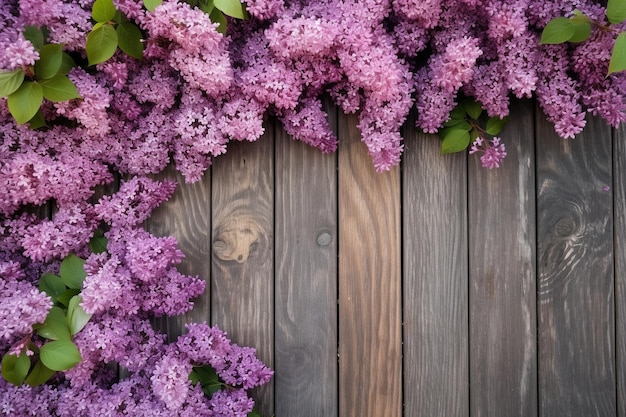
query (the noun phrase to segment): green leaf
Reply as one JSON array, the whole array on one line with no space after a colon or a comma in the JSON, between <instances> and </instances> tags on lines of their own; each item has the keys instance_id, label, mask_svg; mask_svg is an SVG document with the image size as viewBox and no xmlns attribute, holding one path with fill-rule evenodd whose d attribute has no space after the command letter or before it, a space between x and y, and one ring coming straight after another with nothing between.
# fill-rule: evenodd
<instances>
[{"instance_id":1,"label":"green leaf","mask_svg":"<svg viewBox=\"0 0 626 417\"><path fill-rule=\"evenodd\" d=\"M606 12L606 15L609 21L613 24L618 24L623 22L626 18L626 0L608 0Z\"/></svg>"},{"instance_id":2,"label":"green leaf","mask_svg":"<svg viewBox=\"0 0 626 417\"><path fill-rule=\"evenodd\" d=\"M43 113L40 108L35 115L28 122L28 124L29 128L34 130L42 127L47 126L47 124L44 118Z\"/></svg>"},{"instance_id":3,"label":"green leaf","mask_svg":"<svg viewBox=\"0 0 626 417\"><path fill-rule=\"evenodd\" d=\"M259 411L255 409L254 409L249 413L248 413L247 417L261 417L261 415Z\"/></svg>"},{"instance_id":4,"label":"green leaf","mask_svg":"<svg viewBox=\"0 0 626 417\"><path fill-rule=\"evenodd\" d=\"M589 20L585 15L581 15L581 17L577 16L571 19L574 29L574 33L568 42L578 43L586 41L589 37L591 33L591 24Z\"/></svg>"},{"instance_id":5,"label":"green leaf","mask_svg":"<svg viewBox=\"0 0 626 417\"><path fill-rule=\"evenodd\" d=\"M213 0L214 6L225 14L229 16L241 19L245 19L245 13L242 5L239 0Z\"/></svg>"},{"instance_id":6,"label":"green leaf","mask_svg":"<svg viewBox=\"0 0 626 417\"><path fill-rule=\"evenodd\" d=\"M212 0L200 0L198 3L197 7L201 10L210 15L215 8L214 4Z\"/></svg>"},{"instance_id":7,"label":"green leaf","mask_svg":"<svg viewBox=\"0 0 626 417\"><path fill-rule=\"evenodd\" d=\"M483 110L480 104L474 100L468 100L464 102L464 107L465 111L472 119L477 120L480 116Z\"/></svg>"},{"instance_id":8,"label":"green leaf","mask_svg":"<svg viewBox=\"0 0 626 417\"><path fill-rule=\"evenodd\" d=\"M148 11L153 12L155 8L162 4L162 0L143 0L144 5Z\"/></svg>"},{"instance_id":9,"label":"green leaf","mask_svg":"<svg viewBox=\"0 0 626 417\"><path fill-rule=\"evenodd\" d=\"M219 25L216 29L219 33L224 34L226 34L227 28L227 20L225 15L219 10L215 8L211 11L211 12L209 16L211 21L218 24Z\"/></svg>"},{"instance_id":10,"label":"green leaf","mask_svg":"<svg viewBox=\"0 0 626 417\"><path fill-rule=\"evenodd\" d=\"M72 68L76 66L76 65L72 57L68 54L64 52L62 55L62 62L58 72L58 75L66 75L70 72Z\"/></svg>"},{"instance_id":11,"label":"green leaf","mask_svg":"<svg viewBox=\"0 0 626 417\"><path fill-rule=\"evenodd\" d=\"M47 44L41 48L39 61L36 61L34 68L37 79L48 79L57 75L61 67L62 61L62 45L58 44Z\"/></svg>"},{"instance_id":12,"label":"green leaf","mask_svg":"<svg viewBox=\"0 0 626 417\"><path fill-rule=\"evenodd\" d=\"M200 378L198 374L195 370L192 370L189 375L189 379L191 382L192 386L194 386L200 382Z\"/></svg>"},{"instance_id":13,"label":"green leaf","mask_svg":"<svg viewBox=\"0 0 626 417\"><path fill-rule=\"evenodd\" d=\"M79 294L80 293L80 289L69 289L66 291L58 297L57 302L61 304L66 307L68 307L70 301L74 296Z\"/></svg>"},{"instance_id":14,"label":"green leaf","mask_svg":"<svg viewBox=\"0 0 626 417\"><path fill-rule=\"evenodd\" d=\"M66 256L61 263L60 270L60 276L62 281L68 288L77 289L82 288L82 284L86 276L86 273L84 269L85 260L84 260L73 254Z\"/></svg>"},{"instance_id":15,"label":"green leaf","mask_svg":"<svg viewBox=\"0 0 626 417\"><path fill-rule=\"evenodd\" d=\"M42 346L40 350L40 360L45 366L54 371L64 371L70 369L81 361L80 353L74 343L70 340L60 340L47 343Z\"/></svg>"},{"instance_id":16,"label":"green leaf","mask_svg":"<svg viewBox=\"0 0 626 417\"><path fill-rule=\"evenodd\" d=\"M41 361L37 361L29 374L25 380L25 383L32 387L41 385L49 380L56 372L46 367Z\"/></svg>"},{"instance_id":17,"label":"green leaf","mask_svg":"<svg viewBox=\"0 0 626 417\"><path fill-rule=\"evenodd\" d=\"M209 16L211 21L218 24L219 25L216 29L219 33L224 34L226 33L227 29L227 20L225 15L221 11L216 8L214 8L211 12Z\"/></svg>"},{"instance_id":18,"label":"green leaf","mask_svg":"<svg viewBox=\"0 0 626 417\"><path fill-rule=\"evenodd\" d=\"M612 73L621 71L626 69L626 32L621 32L617 38L614 45L609 65L608 75L612 74Z\"/></svg>"},{"instance_id":19,"label":"green leaf","mask_svg":"<svg viewBox=\"0 0 626 417\"><path fill-rule=\"evenodd\" d=\"M65 75L58 75L53 78L41 81L40 83L43 89L44 98L54 102L59 102L79 98L81 98L73 82Z\"/></svg>"},{"instance_id":20,"label":"green leaf","mask_svg":"<svg viewBox=\"0 0 626 417\"><path fill-rule=\"evenodd\" d=\"M4 97L8 96L18 90L22 84L24 80L25 75L22 69L17 69L10 72L0 72L0 97Z\"/></svg>"},{"instance_id":21,"label":"green leaf","mask_svg":"<svg viewBox=\"0 0 626 417\"><path fill-rule=\"evenodd\" d=\"M87 54L89 65L95 65L106 61L113 56L117 48L118 43L117 32L111 25L105 25L93 30L88 34L85 49Z\"/></svg>"},{"instance_id":22,"label":"green leaf","mask_svg":"<svg viewBox=\"0 0 626 417\"><path fill-rule=\"evenodd\" d=\"M1 372L4 379L14 385L21 385L27 375L30 368L30 359L24 352L18 356L17 355L5 354L2 359L2 363Z\"/></svg>"},{"instance_id":23,"label":"green leaf","mask_svg":"<svg viewBox=\"0 0 626 417\"><path fill-rule=\"evenodd\" d=\"M39 289L47 294L52 298L53 302L56 302L57 298L66 291L66 287L61 280L59 276L48 272L41 277L39 281Z\"/></svg>"},{"instance_id":24,"label":"green leaf","mask_svg":"<svg viewBox=\"0 0 626 417\"><path fill-rule=\"evenodd\" d=\"M541 36L540 44L558 44L566 42L574 35L575 31L574 27L570 19L563 17L558 17L549 21L544 29Z\"/></svg>"},{"instance_id":25,"label":"green leaf","mask_svg":"<svg viewBox=\"0 0 626 417\"><path fill-rule=\"evenodd\" d=\"M96 254L102 253L106 252L108 243L108 239L103 235L102 231L98 229L94 232L94 236L90 239L89 244L90 251Z\"/></svg>"},{"instance_id":26,"label":"green leaf","mask_svg":"<svg viewBox=\"0 0 626 417\"><path fill-rule=\"evenodd\" d=\"M25 26L23 33L25 39L31 42L36 49L39 50L44 46L45 38L43 32L39 27L35 26Z\"/></svg>"},{"instance_id":27,"label":"green leaf","mask_svg":"<svg viewBox=\"0 0 626 417\"><path fill-rule=\"evenodd\" d=\"M449 128L444 130L439 134L442 139L441 149L441 153L444 154L452 153L461 151L467 148L470 142L470 135L468 131L463 129Z\"/></svg>"},{"instance_id":28,"label":"green leaf","mask_svg":"<svg viewBox=\"0 0 626 417\"><path fill-rule=\"evenodd\" d=\"M446 127L456 127L468 130L472 129L471 128L471 126L469 122L465 119L452 119L446 122L445 122L443 126Z\"/></svg>"},{"instance_id":29,"label":"green leaf","mask_svg":"<svg viewBox=\"0 0 626 417\"><path fill-rule=\"evenodd\" d=\"M510 117L505 117L501 119L496 117L492 117L487 121L485 130L489 135L494 136L498 135L501 131L504 126L508 121Z\"/></svg>"},{"instance_id":30,"label":"green leaf","mask_svg":"<svg viewBox=\"0 0 626 417\"><path fill-rule=\"evenodd\" d=\"M37 334L45 338L52 340L71 340L70 330L64 310L54 305L49 312L42 326L36 329Z\"/></svg>"},{"instance_id":31,"label":"green leaf","mask_svg":"<svg viewBox=\"0 0 626 417\"><path fill-rule=\"evenodd\" d=\"M43 93L41 85L35 82L25 81L15 92L8 96L7 104L10 112L19 124L23 124L29 121L38 111L43 101Z\"/></svg>"},{"instance_id":32,"label":"green leaf","mask_svg":"<svg viewBox=\"0 0 626 417\"><path fill-rule=\"evenodd\" d=\"M97 0L93 3L92 12L92 18L97 22L106 22L111 21L115 17L116 9L114 5L112 0Z\"/></svg>"},{"instance_id":33,"label":"green leaf","mask_svg":"<svg viewBox=\"0 0 626 417\"><path fill-rule=\"evenodd\" d=\"M143 53L144 45L142 41L142 34L139 28L134 23L128 22L121 22L117 28L117 34L119 46L122 51L128 55L137 59L143 59Z\"/></svg>"},{"instance_id":34,"label":"green leaf","mask_svg":"<svg viewBox=\"0 0 626 417\"><path fill-rule=\"evenodd\" d=\"M90 319L92 315L85 312L80 305L82 301L81 297L77 295L72 298L69 303L68 307L67 316L67 320L71 334L74 335L84 328Z\"/></svg>"}]
</instances>

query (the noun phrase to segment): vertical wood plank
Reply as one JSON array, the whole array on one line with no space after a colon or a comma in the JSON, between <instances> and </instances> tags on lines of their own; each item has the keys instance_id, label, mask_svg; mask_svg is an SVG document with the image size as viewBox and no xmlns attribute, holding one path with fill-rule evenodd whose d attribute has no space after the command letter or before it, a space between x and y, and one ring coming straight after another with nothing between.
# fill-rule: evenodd
<instances>
[{"instance_id":1,"label":"vertical wood plank","mask_svg":"<svg viewBox=\"0 0 626 417\"><path fill-rule=\"evenodd\" d=\"M611 184L611 132L609 127L597 119L590 119L583 133L573 140L563 140L556 137L551 126L540 117L537 125L538 209L539 289L539 342L541 395L540 400L541 415L546 417L557 416L603 417L616 416L615 363L612 204L611 194L602 189Z\"/></svg>"},{"instance_id":2,"label":"vertical wood plank","mask_svg":"<svg viewBox=\"0 0 626 417\"><path fill-rule=\"evenodd\" d=\"M280 127L276 133L276 237L276 304L275 308L276 352L275 368L276 372L276 416L320 417L337 417L338 392L337 385L337 217L336 154L324 155L318 150L290 138ZM330 121L336 125L336 107Z\"/></svg>"},{"instance_id":3,"label":"vertical wood plank","mask_svg":"<svg viewBox=\"0 0 626 417\"><path fill-rule=\"evenodd\" d=\"M233 341L240 345L256 347L259 358L269 367L273 367L274 333L274 278L274 240L273 229L274 203L273 168L274 160L273 125L266 123L266 133L255 143L230 143L226 154L216 158L212 171L213 189L213 221L212 322L227 332ZM273 380L253 394L263 416L273 415Z\"/></svg>"},{"instance_id":4,"label":"vertical wood plank","mask_svg":"<svg viewBox=\"0 0 626 417\"><path fill-rule=\"evenodd\" d=\"M401 335L400 173L398 168L383 174L377 174L360 138L355 116L346 116L339 119L339 315L339 382L340 386L339 415L343 417L396 417L402 414Z\"/></svg>"},{"instance_id":5,"label":"vertical wood plank","mask_svg":"<svg viewBox=\"0 0 626 417\"><path fill-rule=\"evenodd\" d=\"M439 416L469 416L468 288L467 231L467 162L466 153L440 156L440 142L435 136L418 133L412 115L406 123L403 174L403 282L404 330L404 392L406 417Z\"/></svg>"},{"instance_id":6,"label":"vertical wood plank","mask_svg":"<svg viewBox=\"0 0 626 417\"><path fill-rule=\"evenodd\" d=\"M536 342L535 207L533 133L533 110L529 103L514 102L511 109L511 120L502 133L508 155L499 169L490 170L482 167L478 156L469 156L469 243L470 303L470 400L472 416L537 416Z\"/></svg>"},{"instance_id":7,"label":"vertical wood plank","mask_svg":"<svg viewBox=\"0 0 626 417\"><path fill-rule=\"evenodd\" d=\"M156 319L154 321L161 331L166 332L170 341L174 340L181 334L185 332L184 324L189 323L195 323L210 322L210 271L211 267L210 248L211 212L210 208L211 190L210 173L206 172L200 181L192 184L186 184L181 174L175 169L174 165L170 165L161 173L154 178L158 180L175 180L178 184L174 195L155 210L146 222L146 230L158 236L173 236L177 239L179 247L186 256L177 268L182 273L194 276L198 276L207 282L205 292L194 300L194 309L181 316Z\"/></svg>"},{"instance_id":8,"label":"vertical wood plank","mask_svg":"<svg viewBox=\"0 0 626 417\"><path fill-rule=\"evenodd\" d=\"M614 232L615 274L616 298L615 302L616 314L616 358L618 417L626 417L626 126L622 125L615 132L613 151L614 171L613 186L611 192L614 199Z\"/></svg>"}]
</instances>

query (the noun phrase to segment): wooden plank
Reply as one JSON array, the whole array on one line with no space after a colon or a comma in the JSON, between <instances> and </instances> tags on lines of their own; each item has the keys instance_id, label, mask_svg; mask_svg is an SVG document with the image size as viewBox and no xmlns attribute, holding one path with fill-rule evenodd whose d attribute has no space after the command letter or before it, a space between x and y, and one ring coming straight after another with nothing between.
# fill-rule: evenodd
<instances>
[{"instance_id":1,"label":"wooden plank","mask_svg":"<svg viewBox=\"0 0 626 417\"><path fill-rule=\"evenodd\" d=\"M376 174L364 144L360 142L355 115L339 118L339 301L339 415L343 417L357 416L362 417L396 417L402 414L401 331L400 172L398 168L383 174Z\"/></svg>"},{"instance_id":2,"label":"wooden plank","mask_svg":"<svg viewBox=\"0 0 626 417\"><path fill-rule=\"evenodd\" d=\"M273 224L274 207L273 166L273 125L267 124L265 134L255 143L230 143L226 154L216 158L212 171L213 189L213 217L212 322L227 332L233 341L240 345L251 346L257 349L257 355L268 367L273 367L274 335L274 310L273 249L274 245ZM258 402L262 415L270 417L273 413L273 382L270 382L252 395Z\"/></svg>"},{"instance_id":3,"label":"wooden plank","mask_svg":"<svg viewBox=\"0 0 626 417\"><path fill-rule=\"evenodd\" d=\"M415 126L414 118L410 117L406 124L403 172L403 285L404 327L404 392L406 417L437 416L469 416L468 292L467 227L467 153L440 156L440 142L435 136L419 133Z\"/></svg>"},{"instance_id":4,"label":"wooden plank","mask_svg":"<svg viewBox=\"0 0 626 417\"><path fill-rule=\"evenodd\" d=\"M276 133L276 212L275 221L276 285L275 324L276 415L305 417L320 416L330 417L337 416L338 391L337 382L337 193L336 154L324 155L320 151L302 143L292 140L280 127ZM336 125L336 108L333 108L332 121Z\"/></svg>"},{"instance_id":5,"label":"wooden plank","mask_svg":"<svg viewBox=\"0 0 626 417\"><path fill-rule=\"evenodd\" d=\"M469 157L469 217L470 331L470 400L472 416L537 416L536 348L535 249L535 205L533 136L532 132L533 116L532 105L514 102L511 109L511 120L502 133L508 155L500 168L492 170L482 168L478 155Z\"/></svg>"},{"instance_id":6,"label":"wooden plank","mask_svg":"<svg viewBox=\"0 0 626 417\"><path fill-rule=\"evenodd\" d=\"M594 118L589 120L584 132L572 141L557 138L551 126L540 115L537 126L537 170L538 174L537 226L539 257L538 263L539 345L540 412L542 416L610 417L616 415L614 290L613 273L613 218L611 193L603 189L611 184L611 130L604 123Z\"/></svg>"},{"instance_id":7,"label":"wooden plank","mask_svg":"<svg viewBox=\"0 0 626 417\"><path fill-rule=\"evenodd\" d=\"M616 353L617 389L618 417L626 417L626 127L622 124L618 130L616 128L613 149L614 171L613 186L611 190L614 200L614 246L615 260L616 324Z\"/></svg>"},{"instance_id":8,"label":"wooden plank","mask_svg":"<svg viewBox=\"0 0 626 417\"><path fill-rule=\"evenodd\" d=\"M153 177L157 180L174 180L179 184L173 196L154 211L151 216L146 222L146 229L157 236L173 236L177 239L179 247L186 256L177 268L182 273L199 277L207 281L205 292L194 300L194 309L178 317L167 317L154 320L155 325L162 331L167 333L170 341L174 340L182 333L186 332L184 327L185 323L193 323L210 322L210 249L211 212L209 203L211 198L211 178L210 173L206 172L200 181L192 184L186 184L182 175L175 169L174 165L170 165L160 174Z\"/></svg>"}]
</instances>

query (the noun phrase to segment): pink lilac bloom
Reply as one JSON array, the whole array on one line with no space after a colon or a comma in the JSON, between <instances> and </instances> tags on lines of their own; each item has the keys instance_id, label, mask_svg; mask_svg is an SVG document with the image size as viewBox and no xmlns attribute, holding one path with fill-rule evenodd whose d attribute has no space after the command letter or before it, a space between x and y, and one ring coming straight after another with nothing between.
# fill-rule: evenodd
<instances>
[{"instance_id":1,"label":"pink lilac bloom","mask_svg":"<svg viewBox=\"0 0 626 417\"><path fill-rule=\"evenodd\" d=\"M35 49L31 42L26 40L21 34L16 40L8 45L4 51L2 58L0 61L0 68L7 71L11 71L29 66L34 65L37 60L39 60L39 53Z\"/></svg>"},{"instance_id":2,"label":"pink lilac bloom","mask_svg":"<svg viewBox=\"0 0 626 417\"><path fill-rule=\"evenodd\" d=\"M21 243L24 249L24 254L32 259L49 262L55 258L63 258L71 253L80 253L84 251L88 242L97 226L97 221L91 206L74 205L61 206L52 220L44 220L27 228L22 231Z\"/></svg>"},{"instance_id":3,"label":"pink lilac bloom","mask_svg":"<svg viewBox=\"0 0 626 417\"><path fill-rule=\"evenodd\" d=\"M27 282L19 280L8 280L2 279L0 282L0 295L4 301L0 305L0 339L9 342L14 342L18 338L32 332L32 325L39 323L43 323L52 305L52 301L48 295L40 291L31 284Z\"/></svg>"},{"instance_id":4,"label":"pink lilac bloom","mask_svg":"<svg viewBox=\"0 0 626 417\"><path fill-rule=\"evenodd\" d=\"M165 404L168 409L174 412L180 409L187 399L191 386L189 375L192 370L192 364L184 357L175 351L162 357L156 364L151 377L152 388L155 393Z\"/></svg>"},{"instance_id":5,"label":"pink lilac bloom","mask_svg":"<svg viewBox=\"0 0 626 417\"><path fill-rule=\"evenodd\" d=\"M323 111L321 102L317 100L309 99L303 102L301 107L295 110L285 110L281 119L286 132L299 140L319 149L325 153L332 152L337 149L337 139L327 123L327 114Z\"/></svg>"},{"instance_id":6,"label":"pink lilac bloom","mask_svg":"<svg viewBox=\"0 0 626 417\"><path fill-rule=\"evenodd\" d=\"M113 226L121 228L132 228L139 225L148 218L152 210L168 199L173 193L176 186L176 182L168 181L159 182L143 177L136 177L126 182L123 182L118 192L111 196L106 195L101 198L95 207L98 217Z\"/></svg>"},{"instance_id":7,"label":"pink lilac bloom","mask_svg":"<svg viewBox=\"0 0 626 417\"><path fill-rule=\"evenodd\" d=\"M486 140L479 136L473 143L469 152L471 154L478 153L482 153L481 158L482 167L492 169L499 168L503 160L507 155L505 146L499 137L495 137L490 140Z\"/></svg>"},{"instance_id":8,"label":"pink lilac bloom","mask_svg":"<svg viewBox=\"0 0 626 417\"><path fill-rule=\"evenodd\" d=\"M456 105L455 97L459 89L473 77L476 60L482 55L482 51L478 45L478 39L464 37L449 44L443 54L432 57L429 63L430 67L419 70L416 76L416 83L418 96L416 104L418 112L417 125L426 132L435 133L449 117L449 113Z\"/></svg>"},{"instance_id":9,"label":"pink lilac bloom","mask_svg":"<svg viewBox=\"0 0 626 417\"><path fill-rule=\"evenodd\" d=\"M107 113L111 101L110 92L98 78L88 73L81 69L73 68L68 76L75 85L82 99L54 103L57 114L77 121L86 128L85 133L92 136L99 137L106 134L110 131L109 119Z\"/></svg>"}]
</instances>

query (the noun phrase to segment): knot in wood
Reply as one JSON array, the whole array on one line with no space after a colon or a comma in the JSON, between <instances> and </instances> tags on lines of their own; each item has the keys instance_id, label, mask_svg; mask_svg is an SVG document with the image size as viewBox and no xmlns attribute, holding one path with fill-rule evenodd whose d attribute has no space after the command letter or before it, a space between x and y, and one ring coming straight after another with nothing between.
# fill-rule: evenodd
<instances>
[{"instance_id":1,"label":"knot in wood","mask_svg":"<svg viewBox=\"0 0 626 417\"><path fill-rule=\"evenodd\" d=\"M248 258L262 235L262 228L253 218L247 217L237 217L235 218L230 218L221 224L217 225L214 237L213 246L213 252L216 257L223 261L235 261L239 263L245 262Z\"/></svg>"},{"instance_id":2,"label":"knot in wood","mask_svg":"<svg viewBox=\"0 0 626 417\"><path fill-rule=\"evenodd\" d=\"M332 236L327 232L321 232L317 237L317 242L319 246L329 246L332 241Z\"/></svg>"},{"instance_id":3,"label":"knot in wood","mask_svg":"<svg viewBox=\"0 0 626 417\"><path fill-rule=\"evenodd\" d=\"M557 222L555 226L555 230L558 236L565 237L571 236L571 235L575 234L578 228L575 219L571 217L566 217L561 219Z\"/></svg>"}]
</instances>

